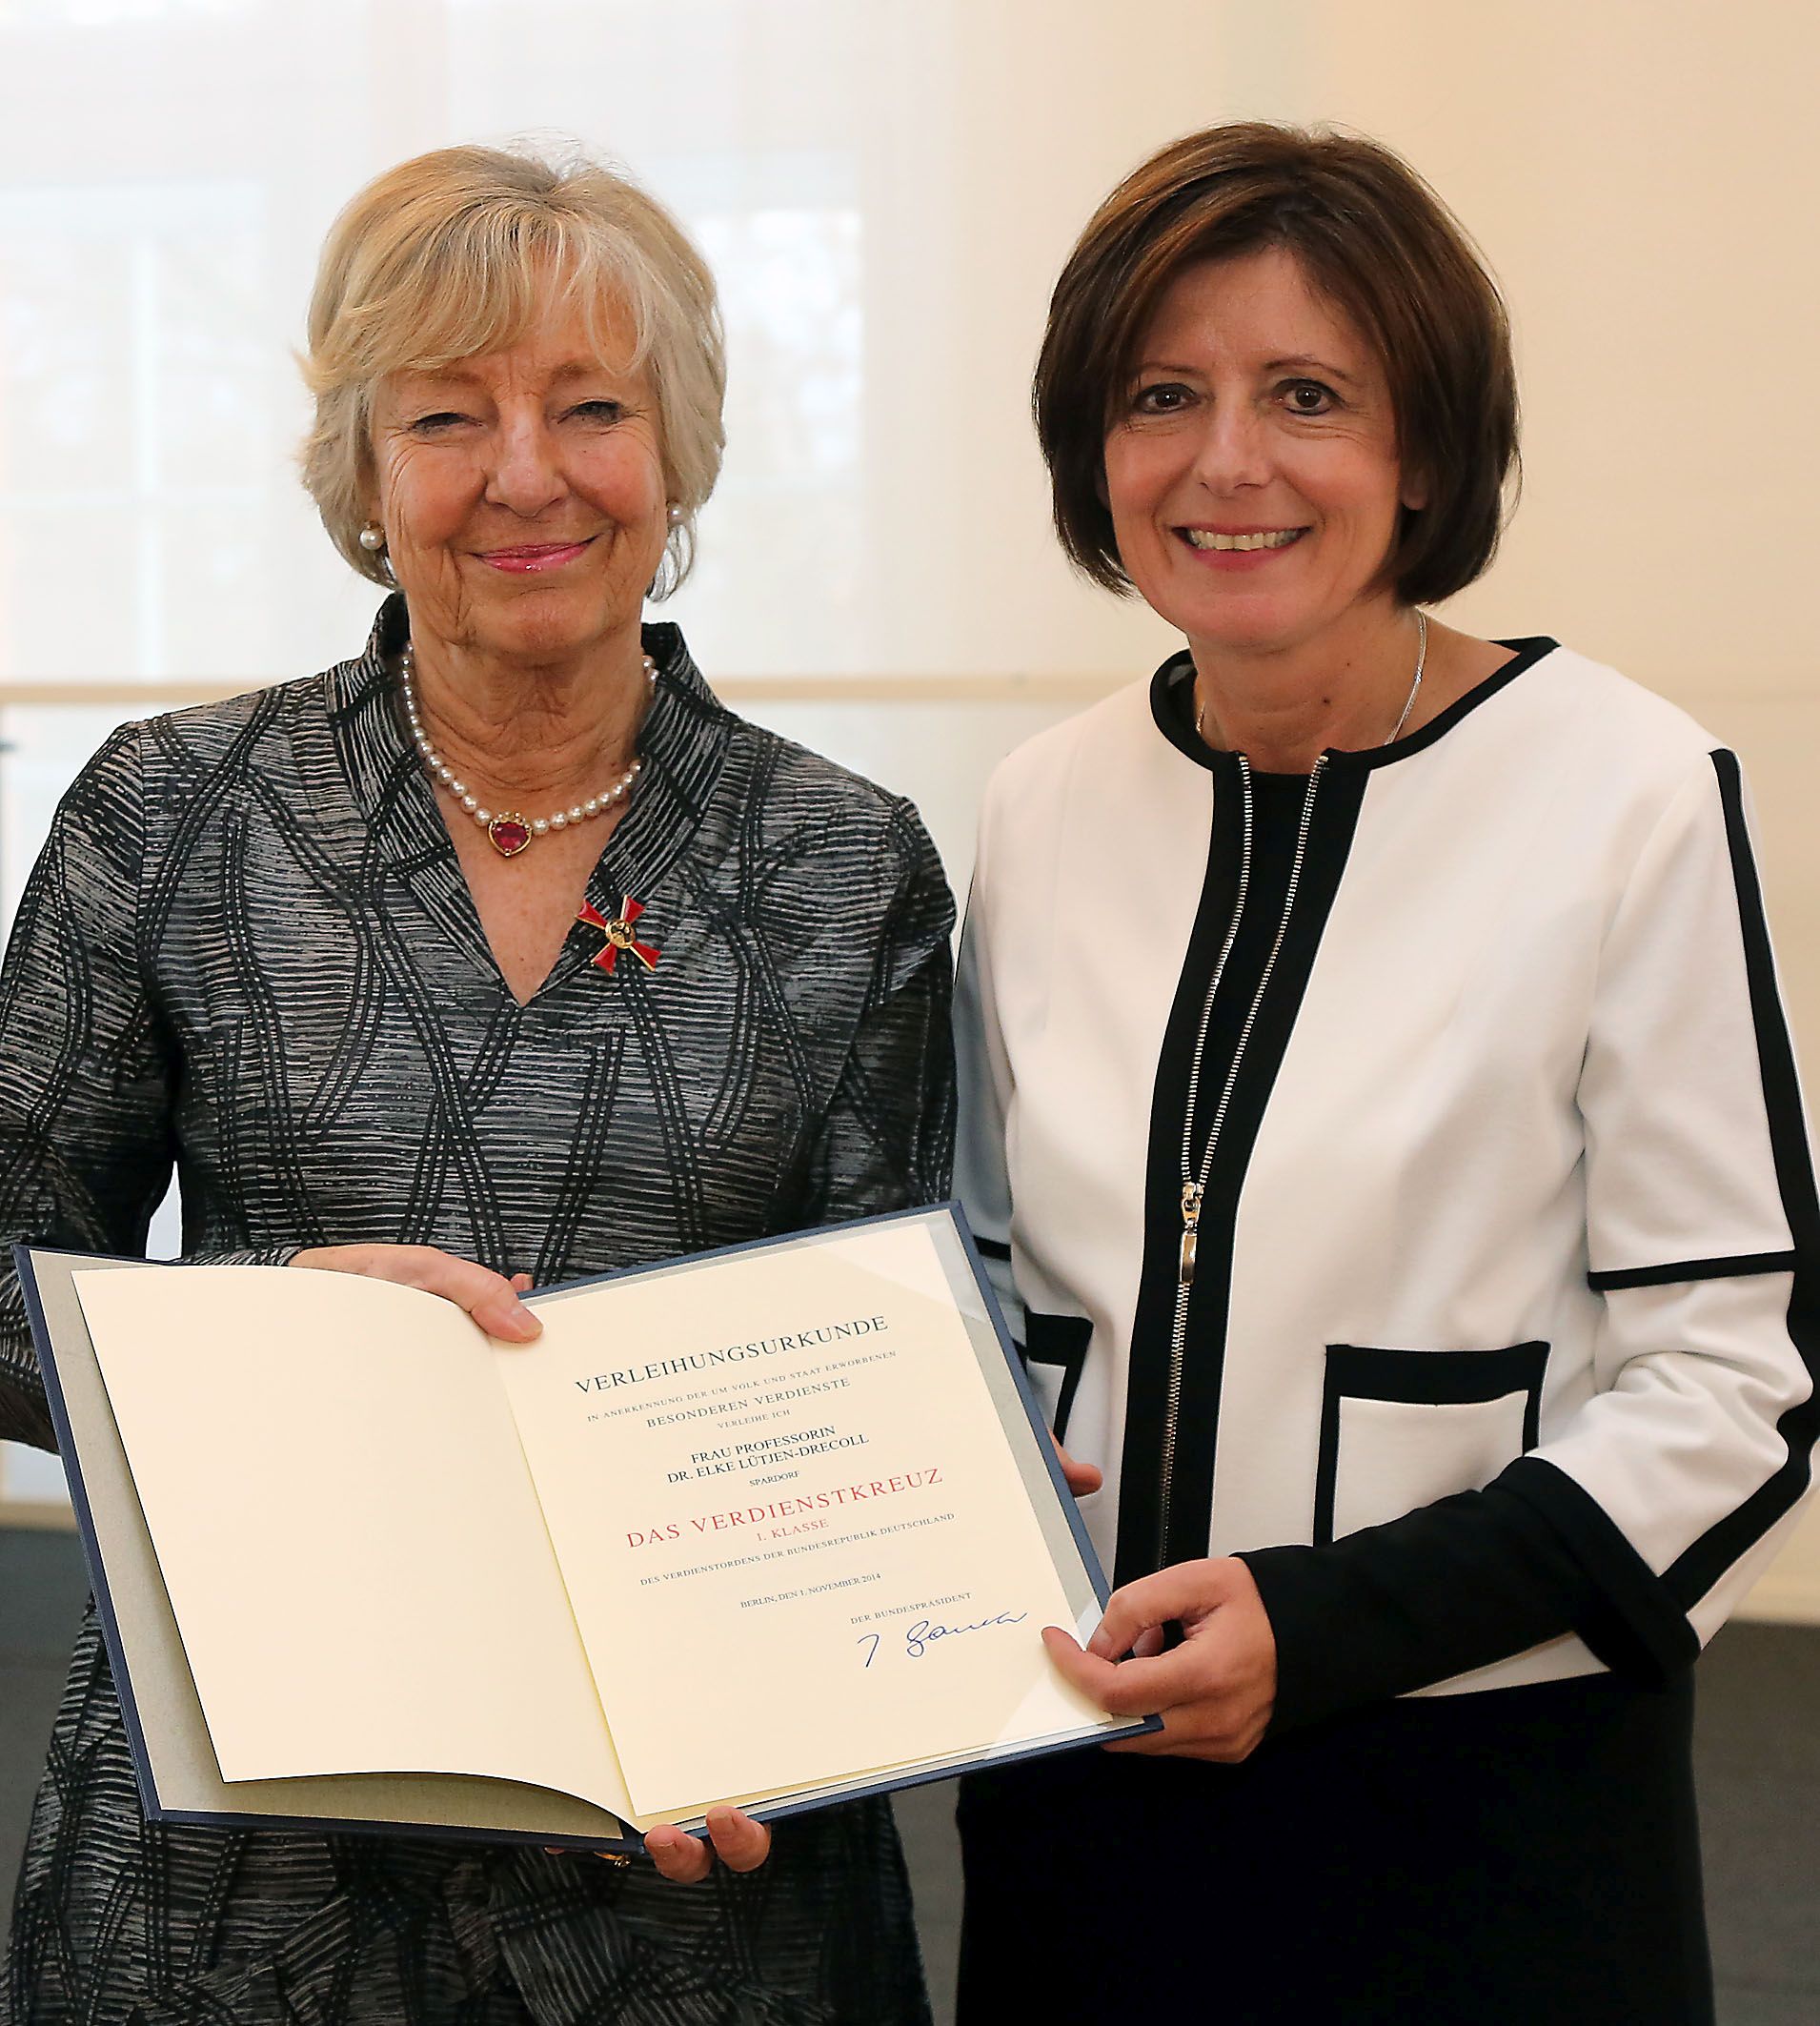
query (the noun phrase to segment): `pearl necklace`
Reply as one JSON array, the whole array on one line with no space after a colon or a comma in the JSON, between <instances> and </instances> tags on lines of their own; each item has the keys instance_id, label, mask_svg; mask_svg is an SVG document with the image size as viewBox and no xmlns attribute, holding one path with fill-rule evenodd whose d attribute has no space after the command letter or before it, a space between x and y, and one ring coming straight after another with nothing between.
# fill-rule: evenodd
<instances>
[{"instance_id":1,"label":"pearl necklace","mask_svg":"<svg viewBox=\"0 0 1820 2026\"><path fill-rule=\"evenodd\" d=\"M433 780L444 788L486 833L495 849L505 859L518 855L536 838L595 819L624 800L642 769L642 760L636 757L610 787L584 801L544 817L528 819L516 811L493 812L485 807L433 745L423 720L415 691L413 651L408 641L401 650L399 660L403 703L412 739ZM641 657L648 692L655 690L658 669L649 654Z\"/></svg>"}]
</instances>

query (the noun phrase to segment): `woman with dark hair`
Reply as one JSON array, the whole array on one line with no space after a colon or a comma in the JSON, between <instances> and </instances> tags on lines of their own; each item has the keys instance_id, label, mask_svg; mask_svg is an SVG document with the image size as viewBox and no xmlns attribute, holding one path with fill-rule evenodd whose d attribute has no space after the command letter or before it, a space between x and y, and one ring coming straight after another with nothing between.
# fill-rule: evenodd
<instances>
[{"instance_id":1,"label":"woman with dark hair","mask_svg":"<svg viewBox=\"0 0 1820 2026\"><path fill-rule=\"evenodd\" d=\"M1549 639L1481 640L1425 613L1486 568L1516 462L1516 395L1503 305L1463 232L1406 165L1370 142L1243 124L1186 137L1134 172L1092 219L1055 290L1035 401L1063 548L1096 582L1140 595L1186 638L1154 677L1024 746L989 789L959 986L962 1193L1062 1440L1104 1477L1082 1509L1120 1587L1088 1647L1050 1631L1058 1666L1105 1708L1163 1713L1156 1737L968 1780L961 1807L967 1885L961 2018L1123 2016L1185 2001L1218 2019L1478 2026L1711 2019L1689 1754L1691 1659L1769 1555L1807 1487L1815 1435L1814 1186L1734 758L1672 706Z\"/></svg>"}]
</instances>

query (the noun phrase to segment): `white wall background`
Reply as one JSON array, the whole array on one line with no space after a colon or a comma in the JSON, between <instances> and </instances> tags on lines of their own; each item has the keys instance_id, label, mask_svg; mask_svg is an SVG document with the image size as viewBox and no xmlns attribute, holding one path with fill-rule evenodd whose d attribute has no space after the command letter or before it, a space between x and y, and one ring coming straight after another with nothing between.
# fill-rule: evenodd
<instances>
[{"instance_id":1,"label":"white wall background","mask_svg":"<svg viewBox=\"0 0 1820 2026\"><path fill-rule=\"evenodd\" d=\"M688 220L711 253L727 297L733 375L726 482L702 521L703 567L674 608L705 667L758 710L920 797L958 878L966 872L973 798L996 752L1083 693L1147 669L1169 644L1154 619L1074 583L1055 556L1026 412L1028 375L1050 282L1081 221L1116 176L1171 134L1229 115L1340 120L1403 148L1463 215L1504 279L1514 309L1527 401L1527 497L1499 564L1450 614L1487 634L1551 631L1674 696L1742 750L1757 784L1771 903L1807 1063L1820 1062L1820 670L1807 613L1820 418L1809 383L1820 293L1812 221L1820 208L1820 12L1791 0L0 0L0 727L19 748L0 772L0 889L13 890L59 785L110 721L152 706L171 684L279 679L341 658L363 636L372 596L330 553L289 470L302 415L290 364L316 243L339 202L388 162L450 140L566 131L625 162ZM1758 1595L1764 1607L1820 1620L1820 1520L1811 1522ZM779 680L835 681L780 701Z\"/></svg>"}]
</instances>

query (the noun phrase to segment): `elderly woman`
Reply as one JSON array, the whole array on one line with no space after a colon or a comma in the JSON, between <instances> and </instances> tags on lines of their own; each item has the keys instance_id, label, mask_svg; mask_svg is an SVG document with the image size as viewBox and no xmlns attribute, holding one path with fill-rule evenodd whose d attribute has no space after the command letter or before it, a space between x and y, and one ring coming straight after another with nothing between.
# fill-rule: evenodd
<instances>
[{"instance_id":1,"label":"elderly woman","mask_svg":"<svg viewBox=\"0 0 1820 2026\"><path fill-rule=\"evenodd\" d=\"M1063 1440L1105 1476L1086 1520L1121 1587L1085 1651L1052 1630L1057 1664L1102 1704L1164 1715L1152 1739L973 1779L961 1801L967 1888L961 2019L1166 2016L1438 2026L1668 2026L1711 2018L1689 1766L1690 1661L1769 1553L1807 1486L1815 1434L1815 1194L1734 758L1672 706L1550 639L1480 640L1425 615L1486 567L1514 456L1516 400L1503 308L1462 232L1407 167L1371 143L1246 124L1186 137L1132 173L1091 220L1056 288L1035 395L1063 547L1096 582L1137 591L1187 642L1157 674L1014 754L990 788L961 974L962 1188Z\"/></svg>"},{"instance_id":2,"label":"elderly woman","mask_svg":"<svg viewBox=\"0 0 1820 2026\"><path fill-rule=\"evenodd\" d=\"M713 283L672 219L617 175L463 148L408 162L365 189L333 229L311 313L307 369L317 405L304 473L336 547L390 596L364 653L312 679L118 731L70 792L30 888L6 965L0 1089L0 1229L74 1246L136 1251L175 1163L191 1259L282 1262L378 1275L445 1293L502 1336L535 1333L522 1287L941 1195L950 1147L948 893L914 810L721 707L673 626L639 627L646 589L675 582L719 464L722 366ZM3 2012L10 2021L923 2021L927 2015L901 1861L883 1802L820 1813L767 1834L733 1813L714 1827L725 1866L711 1867L708 1846L667 1830L629 1867L520 1848L148 1826L139 1810L115 1692L91 1614L84 1627L23 1866ZM10 1277L0 1346L0 1433L49 1442L43 1389Z\"/></svg>"}]
</instances>

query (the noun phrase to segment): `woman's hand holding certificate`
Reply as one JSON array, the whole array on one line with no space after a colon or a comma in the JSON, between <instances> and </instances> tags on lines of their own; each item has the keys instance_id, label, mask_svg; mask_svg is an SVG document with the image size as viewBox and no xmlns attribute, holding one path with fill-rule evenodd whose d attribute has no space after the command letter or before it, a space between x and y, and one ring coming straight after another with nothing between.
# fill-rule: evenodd
<instances>
[{"instance_id":1,"label":"woman's hand holding certificate","mask_svg":"<svg viewBox=\"0 0 1820 2026\"><path fill-rule=\"evenodd\" d=\"M1149 1735L1114 1744L1108 1749L1232 1763L1247 1757L1264 1736L1274 1706L1277 1684L1276 1644L1272 1629L1251 1571L1241 1558L1222 1557L1177 1564L1122 1587L1110 1600L1103 1620L1084 1648L1058 1628L1045 1629L1044 1637L1058 1668L1085 1695L1107 1710L1161 1713L1163 1729ZM1180 1622L1185 1636L1176 1648L1164 1652L1163 1628Z\"/></svg>"},{"instance_id":2,"label":"woman's hand holding certificate","mask_svg":"<svg viewBox=\"0 0 1820 2026\"><path fill-rule=\"evenodd\" d=\"M532 1288L531 1275L521 1273L508 1277L435 1246L389 1245L347 1246L306 1249L292 1256L290 1266L334 1270L394 1283L443 1297L457 1306L489 1334L509 1342L532 1341L540 1333L541 1326L518 1297Z\"/></svg>"}]
</instances>

